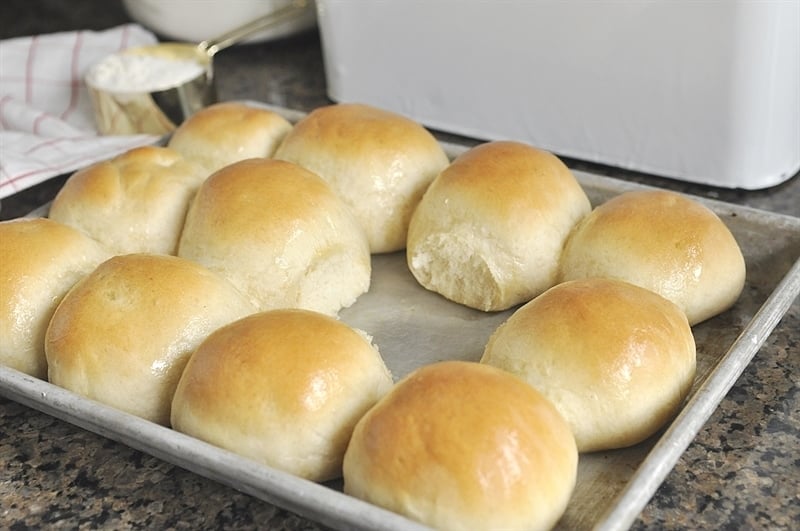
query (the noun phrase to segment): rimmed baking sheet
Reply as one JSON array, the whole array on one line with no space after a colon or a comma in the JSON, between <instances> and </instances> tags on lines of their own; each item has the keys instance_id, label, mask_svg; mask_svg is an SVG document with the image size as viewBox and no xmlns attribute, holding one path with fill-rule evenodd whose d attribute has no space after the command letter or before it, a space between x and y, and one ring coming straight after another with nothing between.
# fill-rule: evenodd
<instances>
[{"instance_id":1,"label":"rimmed baking sheet","mask_svg":"<svg viewBox=\"0 0 800 531\"><path fill-rule=\"evenodd\" d=\"M692 392L678 417L660 433L645 442L628 449L581 455L577 486L558 529L625 529L629 527L780 320L800 291L800 219L719 202L696 198L717 212L734 233L747 261L747 282L741 297L733 309L693 328L698 348L698 368ZM397 531L424 529L419 524L341 493L341 482L317 484L271 469L169 429L107 407L8 368L0 367L0 394L28 406L134 448L334 528ZM448 359L478 360L492 331L514 311L487 314L458 305L421 288L409 273L403 253L373 256L372 287L354 306L341 312L341 319L372 334L396 380L422 364ZM576 170L575 174L595 206L618 193L646 187ZM267 105L294 122L304 113ZM443 142L451 158L468 147ZM34 214L46 214L46 206Z\"/></svg>"}]
</instances>

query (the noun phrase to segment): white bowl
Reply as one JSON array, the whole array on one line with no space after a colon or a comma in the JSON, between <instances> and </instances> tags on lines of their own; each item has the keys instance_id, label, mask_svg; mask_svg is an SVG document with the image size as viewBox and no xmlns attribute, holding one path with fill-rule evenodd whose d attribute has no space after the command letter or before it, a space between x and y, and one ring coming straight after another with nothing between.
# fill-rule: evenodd
<instances>
[{"instance_id":1,"label":"white bowl","mask_svg":"<svg viewBox=\"0 0 800 531\"><path fill-rule=\"evenodd\" d=\"M132 19L161 36L179 41L198 42L216 37L234 28L288 4L290 0L123 0L124 8ZM243 42L261 42L290 35L310 28L316 25L316 16L315 1L311 0L302 15L253 35Z\"/></svg>"}]
</instances>

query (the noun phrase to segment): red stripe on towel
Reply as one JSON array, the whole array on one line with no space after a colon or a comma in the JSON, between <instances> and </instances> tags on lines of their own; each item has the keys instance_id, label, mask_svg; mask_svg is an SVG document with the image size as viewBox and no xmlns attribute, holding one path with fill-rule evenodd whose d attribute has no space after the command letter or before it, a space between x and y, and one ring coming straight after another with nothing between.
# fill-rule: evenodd
<instances>
[{"instance_id":1,"label":"red stripe on towel","mask_svg":"<svg viewBox=\"0 0 800 531\"><path fill-rule=\"evenodd\" d=\"M69 115L75 111L78 105L82 83L79 66L80 53L83 41L83 32L77 32L75 36L75 41L73 46L71 62L70 98L68 106L61 115L61 119L65 120Z\"/></svg>"}]
</instances>

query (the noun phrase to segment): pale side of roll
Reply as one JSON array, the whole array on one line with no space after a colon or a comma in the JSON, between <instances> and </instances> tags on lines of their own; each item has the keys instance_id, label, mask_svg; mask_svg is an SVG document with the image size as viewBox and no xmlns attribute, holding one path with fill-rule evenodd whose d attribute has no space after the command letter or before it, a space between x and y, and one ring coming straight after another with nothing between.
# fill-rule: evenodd
<instances>
[{"instance_id":1,"label":"pale side of roll","mask_svg":"<svg viewBox=\"0 0 800 531\"><path fill-rule=\"evenodd\" d=\"M567 282L557 285L520 308L494 332L487 344L481 362L505 370L522 378L548 398L566 419L575 435L579 451L587 452L625 447L638 443L656 432L677 412L692 386L696 365L696 349L691 329L685 316L677 306L653 292L625 282L611 279L594 278Z\"/></svg>"},{"instance_id":2,"label":"pale side of roll","mask_svg":"<svg viewBox=\"0 0 800 531\"><path fill-rule=\"evenodd\" d=\"M174 150L156 146L146 146L133 149L120 155L78 171L70 176L53 201L48 215L52 219L76 228L102 243L116 254L143 253L175 254L179 236L190 201L207 174L201 167L187 160Z\"/></svg>"},{"instance_id":3,"label":"pale side of roll","mask_svg":"<svg viewBox=\"0 0 800 531\"><path fill-rule=\"evenodd\" d=\"M392 387L392 378L377 349L366 335L329 316L305 310L273 310L246 317L216 331L201 344L187 365L174 396L171 417L175 429L270 466L313 481L322 481L340 477L343 456L354 426L363 414Z\"/></svg>"},{"instance_id":4,"label":"pale side of roll","mask_svg":"<svg viewBox=\"0 0 800 531\"><path fill-rule=\"evenodd\" d=\"M196 261L230 280L262 310L282 308L302 308L334 315L342 308L352 305L359 295L367 291L370 284L371 258L365 234L348 208L324 180L311 172L289 162L262 158L242 161L230 165L210 176L199 190L187 216L178 251L179 256Z\"/></svg>"},{"instance_id":5,"label":"pale side of roll","mask_svg":"<svg viewBox=\"0 0 800 531\"><path fill-rule=\"evenodd\" d=\"M402 380L358 422L344 457L344 492L436 528L456 531L502 529L507 531L551 529L565 511L576 481L578 456L573 436L568 425L549 401L520 379L504 371L473 362L449 361L423 366Z\"/></svg>"},{"instance_id":6,"label":"pale side of roll","mask_svg":"<svg viewBox=\"0 0 800 531\"><path fill-rule=\"evenodd\" d=\"M0 363L38 378L47 378L47 366L44 347L45 332L56 306L71 287L111 255L102 245L75 229L45 218L21 218L0 223L0 331Z\"/></svg>"},{"instance_id":7,"label":"pale side of roll","mask_svg":"<svg viewBox=\"0 0 800 531\"><path fill-rule=\"evenodd\" d=\"M110 258L75 285L58 306L47 330L45 344L49 378L52 383L86 397L159 424L168 425L172 396L184 367L194 349L213 331L235 320L255 312L255 307L227 281L195 263L174 256L147 254L130 254Z\"/></svg>"},{"instance_id":8,"label":"pale side of roll","mask_svg":"<svg viewBox=\"0 0 800 531\"><path fill-rule=\"evenodd\" d=\"M181 123L173 133L167 145L179 152L185 157L201 165L209 174L235 162L249 158L272 156L280 143L293 126L289 121L274 111L239 102L221 102L209 106L197 112Z\"/></svg>"},{"instance_id":9,"label":"pale side of roll","mask_svg":"<svg viewBox=\"0 0 800 531\"><path fill-rule=\"evenodd\" d=\"M350 207L365 230L373 253L383 253L401 250L405 247L408 224L412 214L427 187L437 174L449 164L448 157L434 136L420 124L399 114L363 104L343 103L317 108L296 124L275 153L275 157L296 163L316 173L328 182Z\"/></svg>"},{"instance_id":10,"label":"pale side of roll","mask_svg":"<svg viewBox=\"0 0 800 531\"><path fill-rule=\"evenodd\" d=\"M621 279L651 290L674 302L684 311L692 326L730 308L738 298L744 288L746 268L741 249L729 229L715 213L694 199L671 191L649 190L623 193L600 205L580 223L568 240L562 257L560 280L567 280L600 276Z\"/></svg>"},{"instance_id":11,"label":"pale side of roll","mask_svg":"<svg viewBox=\"0 0 800 531\"><path fill-rule=\"evenodd\" d=\"M422 286L458 303L485 311L503 310L528 301L555 283L561 251L569 232L590 210L589 200L570 170L553 154L519 142L495 141L478 145L460 156L433 181L413 215L408 232L407 257L409 269Z\"/></svg>"}]
</instances>

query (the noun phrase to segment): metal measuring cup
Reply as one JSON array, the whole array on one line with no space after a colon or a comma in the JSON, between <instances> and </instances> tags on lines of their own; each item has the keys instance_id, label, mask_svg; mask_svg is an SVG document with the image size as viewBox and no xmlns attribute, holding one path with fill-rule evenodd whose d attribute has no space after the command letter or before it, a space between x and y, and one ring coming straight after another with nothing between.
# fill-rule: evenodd
<instances>
[{"instance_id":1,"label":"metal measuring cup","mask_svg":"<svg viewBox=\"0 0 800 531\"><path fill-rule=\"evenodd\" d=\"M141 133L159 135L170 133L182 122L197 111L217 101L213 64L215 54L257 32L300 16L309 5L309 0L293 0L291 3L221 35L198 44L169 42L123 50L119 54L148 56L170 61L188 61L200 66L200 74L169 87L145 91L110 89L92 82L91 72L87 75L86 82L92 104L96 124L100 133L110 135L137 134Z\"/></svg>"}]
</instances>

